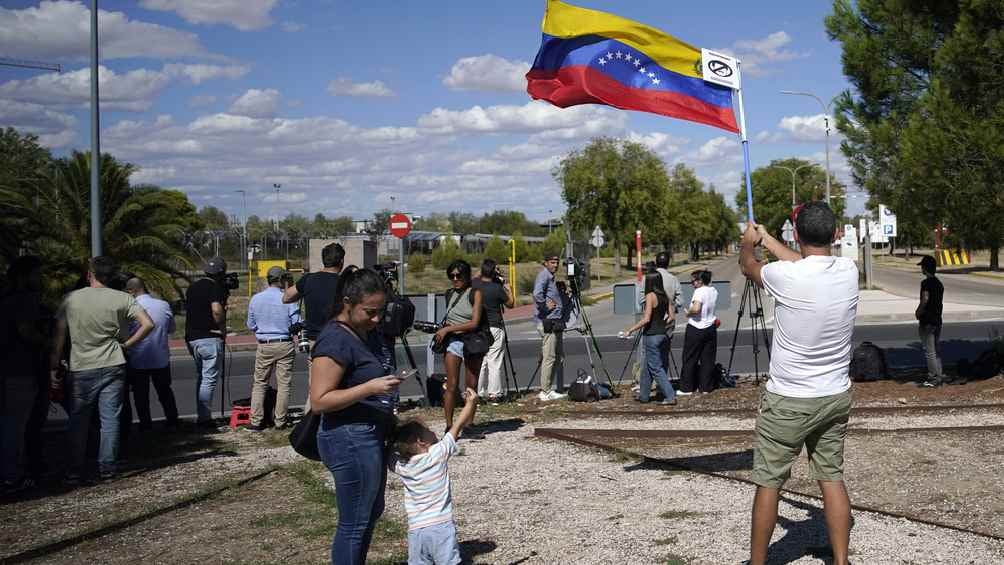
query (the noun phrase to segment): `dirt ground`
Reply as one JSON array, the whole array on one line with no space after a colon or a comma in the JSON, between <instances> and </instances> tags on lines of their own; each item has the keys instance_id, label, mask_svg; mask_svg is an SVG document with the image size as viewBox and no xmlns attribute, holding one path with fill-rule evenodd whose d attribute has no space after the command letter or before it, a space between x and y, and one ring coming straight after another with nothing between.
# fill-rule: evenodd
<instances>
[{"instance_id":1,"label":"dirt ground","mask_svg":"<svg viewBox=\"0 0 1004 565\"><path fill-rule=\"evenodd\" d=\"M321 465L303 460L288 449L284 432L268 432L258 435L232 431L208 436L157 431L128 447L121 478L71 490L57 485L58 464L41 488L0 505L0 560L102 529L104 535L38 556L36 563L324 563L337 519L328 475ZM848 482L856 503L1004 536L1004 509L999 494L1004 486L999 470L1004 462L1004 453L994 432L913 431L851 435L848 444ZM592 421L630 417L662 421L698 414L750 420L758 397L758 388L751 382L741 382L739 388L719 390L712 394L681 398L674 408L633 403L628 386L619 398L596 403L538 402L534 394L498 407L479 406L478 423L500 425L517 421L537 427L556 421ZM923 406L979 404L996 413L1004 410L1004 377L926 390L911 382L921 375L902 373L899 380L854 384L855 407L914 407L910 417L925 417ZM748 435L703 443L632 441L623 446L647 456L687 462L696 468L747 477L752 462ZM404 509L389 505L371 553L371 562L399 563L407 553ZM406 410L404 417L419 416L433 422L442 416L440 408ZM50 435L50 457L58 462L63 439L58 434ZM789 487L815 494L815 486L793 478ZM461 549L471 556L485 550L470 544ZM794 477L805 476L805 468L796 467ZM497 500L490 503L505 505L513 501ZM238 481L261 476L241 486Z\"/></svg>"}]
</instances>

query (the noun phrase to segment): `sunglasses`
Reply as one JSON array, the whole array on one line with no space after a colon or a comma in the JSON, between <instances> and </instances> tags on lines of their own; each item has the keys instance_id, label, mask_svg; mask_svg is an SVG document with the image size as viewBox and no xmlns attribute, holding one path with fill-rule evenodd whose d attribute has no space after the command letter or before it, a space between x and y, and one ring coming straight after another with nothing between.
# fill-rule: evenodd
<instances>
[{"instance_id":1,"label":"sunglasses","mask_svg":"<svg viewBox=\"0 0 1004 565\"><path fill-rule=\"evenodd\" d=\"M463 278L462 274L458 272L453 272L455 273L449 273L448 276L450 280L463 280Z\"/></svg>"}]
</instances>

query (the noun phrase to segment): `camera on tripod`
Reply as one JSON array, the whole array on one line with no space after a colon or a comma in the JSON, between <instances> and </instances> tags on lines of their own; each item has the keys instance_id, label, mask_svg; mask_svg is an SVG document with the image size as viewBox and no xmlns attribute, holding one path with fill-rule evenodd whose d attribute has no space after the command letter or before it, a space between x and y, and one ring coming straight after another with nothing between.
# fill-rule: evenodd
<instances>
[{"instance_id":1,"label":"camera on tripod","mask_svg":"<svg viewBox=\"0 0 1004 565\"><path fill-rule=\"evenodd\" d=\"M240 285L240 279L238 273L234 272L230 272L232 273L227 273L221 276L220 282L226 291L230 291L238 289Z\"/></svg>"}]
</instances>

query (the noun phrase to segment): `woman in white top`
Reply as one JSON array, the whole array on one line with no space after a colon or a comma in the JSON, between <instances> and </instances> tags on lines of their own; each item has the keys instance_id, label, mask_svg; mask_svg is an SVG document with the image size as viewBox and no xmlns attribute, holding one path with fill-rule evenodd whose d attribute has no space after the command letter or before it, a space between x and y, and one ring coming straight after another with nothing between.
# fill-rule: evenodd
<instances>
[{"instance_id":1,"label":"woman in white top","mask_svg":"<svg viewBox=\"0 0 1004 565\"><path fill-rule=\"evenodd\" d=\"M694 291L691 303L686 313L688 320L684 342L680 389L679 394L688 395L698 390L703 393L709 393L718 387L714 377L714 371L717 343L717 328L719 324L715 311L718 294L716 289L710 285L712 274L709 270L696 270L691 275Z\"/></svg>"}]
</instances>

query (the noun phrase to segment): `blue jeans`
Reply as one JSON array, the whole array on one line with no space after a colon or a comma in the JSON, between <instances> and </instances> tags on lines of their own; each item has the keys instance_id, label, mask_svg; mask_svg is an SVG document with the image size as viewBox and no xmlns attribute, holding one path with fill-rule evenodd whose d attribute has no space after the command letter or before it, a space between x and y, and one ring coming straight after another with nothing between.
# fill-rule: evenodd
<instances>
[{"instance_id":1,"label":"blue jeans","mask_svg":"<svg viewBox=\"0 0 1004 565\"><path fill-rule=\"evenodd\" d=\"M100 421L100 444L98 458L99 471L103 473L115 473L118 455L120 436L120 422L126 373L125 364L97 369L71 372L69 378L70 382L71 400L69 418L69 433L70 456L69 475L79 475L84 474L88 437L92 419L92 411L97 405Z\"/></svg>"},{"instance_id":2,"label":"blue jeans","mask_svg":"<svg viewBox=\"0 0 1004 565\"><path fill-rule=\"evenodd\" d=\"M456 565L462 563L454 521L446 522L414 530L408 531L408 565Z\"/></svg>"},{"instance_id":3,"label":"blue jeans","mask_svg":"<svg viewBox=\"0 0 1004 565\"><path fill-rule=\"evenodd\" d=\"M331 564L336 565L364 565L366 558L376 522L384 510L384 496L387 473L384 457L384 441L387 430L385 426L371 423L333 423L326 417L322 421L317 437L318 449L322 459L334 478L339 521L331 549Z\"/></svg>"},{"instance_id":4,"label":"blue jeans","mask_svg":"<svg viewBox=\"0 0 1004 565\"><path fill-rule=\"evenodd\" d=\"M194 359L197 373L197 422L202 423L212 421L212 411L211 404L216 387L221 375L224 355L224 343L222 338L204 338L188 341L188 348Z\"/></svg>"},{"instance_id":5,"label":"blue jeans","mask_svg":"<svg viewBox=\"0 0 1004 565\"><path fill-rule=\"evenodd\" d=\"M668 380L667 371L668 350L671 341L665 334L651 336L647 335L643 336L645 350L646 370L641 373L640 380L639 401L648 402L652 381L655 380L667 400L675 400L676 392Z\"/></svg>"}]
</instances>

